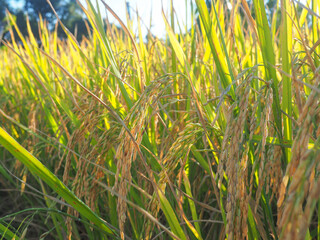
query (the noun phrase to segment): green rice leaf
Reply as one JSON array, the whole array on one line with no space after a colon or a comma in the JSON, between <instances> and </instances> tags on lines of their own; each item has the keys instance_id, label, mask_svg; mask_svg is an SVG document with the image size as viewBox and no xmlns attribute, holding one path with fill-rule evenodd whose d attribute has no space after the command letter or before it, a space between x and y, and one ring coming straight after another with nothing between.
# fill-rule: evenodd
<instances>
[{"instance_id":1,"label":"green rice leaf","mask_svg":"<svg viewBox=\"0 0 320 240\"><path fill-rule=\"evenodd\" d=\"M4 129L0 127L0 144L5 148L15 157L28 168L31 173L38 177L45 182L58 194L69 204L83 216L94 223L95 225L109 234L115 236L114 231L109 227L107 222L106 222L98 216L85 204L73 193L47 168L36 158L11 137Z\"/></svg>"}]
</instances>

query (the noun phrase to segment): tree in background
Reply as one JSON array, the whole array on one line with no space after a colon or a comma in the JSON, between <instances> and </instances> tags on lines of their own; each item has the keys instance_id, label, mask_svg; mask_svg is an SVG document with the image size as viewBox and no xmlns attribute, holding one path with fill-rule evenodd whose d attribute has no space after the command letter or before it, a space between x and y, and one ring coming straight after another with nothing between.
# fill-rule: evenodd
<instances>
[{"instance_id":1,"label":"tree in background","mask_svg":"<svg viewBox=\"0 0 320 240\"><path fill-rule=\"evenodd\" d=\"M54 16L54 15L50 6L47 2L46 0L25 0L25 9L27 13L30 17L34 17L36 20L40 14L43 18L49 19L47 20L51 21ZM52 1L51 2L52 6L56 9L59 14L60 11L62 4L63 1L59 0L54 0Z\"/></svg>"},{"instance_id":2,"label":"tree in background","mask_svg":"<svg viewBox=\"0 0 320 240\"><path fill-rule=\"evenodd\" d=\"M271 14L273 14L273 13L276 8L277 0L268 0L266 5L267 5L268 8Z\"/></svg>"},{"instance_id":3,"label":"tree in background","mask_svg":"<svg viewBox=\"0 0 320 240\"><path fill-rule=\"evenodd\" d=\"M4 31L6 23L5 20L6 9L8 8L8 4L7 4L6 0L0 0L0 7L1 5L0 10L0 40L2 37L2 35Z\"/></svg>"},{"instance_id":4,"label":"tree in background","mask_svg":"<svg viewBox=\"0 0 320 240\"><path fill-rule=\"evenodd\" d=\"M32 31L36 39L39 39L38 26L39 15L46 19L49 25L49 29L53 30L57 21L55 16L50 6L46 0L24 0L24 4L22 9L14 8L14 6L9 10L15 16L17 25L21 32L24 36L28 35L27 30L27 21L26 23L27 15L29 20ZM75 0L51 0L51 3L58 15L61 20L65 25L72 33L76 32L77 38L79 41L84 35L87 36L88 35L82 11L80 7ZM0 36L7 31L3 30L5 29L6 22L1 20L5 18L5 8L10 7L9 0L0 0ZM58 29L58 35L62 38L66 36L62 28L60 26ZM18 38L17 34L14 29L14 37ZM8 33L4 36L10 38Z\"/></svg>"},{"instance_id":5,"label":"tree in background","mask_svg":"<svg viewBox=\"0 0 320 240\"><path fill-rule=\"evenodd\" d=\"M79 5L78 5L76 0L70 0L68 1L63 3L58 14L59 14L60 18L65 25L72 33L76 33L78 40L80 40L84 35L87 36L87 30L85 25L84 18L82 10ZM58 33L60 37L65 37L64 33L61 28L58 28Z\"/></svg>"},{"instance_id":6,"label":"tree in background","mask_svg":"<svg viewBox=\"0 0 320 240\"><path fill-rule=\"evenodd\" d=\"M0 20L2 21L4 19L5 15L6 8L8 8L8 5L6 0L0 0L0 7L1 5L0 10Z\"/></svg>"}]
</instances>

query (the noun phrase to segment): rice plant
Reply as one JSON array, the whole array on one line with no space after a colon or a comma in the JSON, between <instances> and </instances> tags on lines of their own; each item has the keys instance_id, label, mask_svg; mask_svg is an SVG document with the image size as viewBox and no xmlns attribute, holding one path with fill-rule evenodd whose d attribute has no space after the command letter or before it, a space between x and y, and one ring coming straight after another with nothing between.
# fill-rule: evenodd
<instances>
[{"instance_id":1,"label":"rice plant","mask_svg":"<svg viewBox=\"0 0 320 240\"><path fill-rule=\"evenodd\" d=\"M129 17L124 24L114 11L103 1L104 8L120 22L120 30L101 17L100 10L87 0L86 7L81 7L86 16L88 37L79 42L58 18L57 24L66 32L67 39L58 39L57 30L49 31L46 19L39 19L40 44L28 24L28 37L22 35L12 15L8 13L11 41L2 40L0 68L0 179L2 203L0 209L0 232L3 239L251 239L320 239L320 110L319 106L320 82L320 16L320 4L319 0L296 1L280 0L271 16L263 0L253 0L251 5L243 0L232 1L231 5L221 0L212 1L210 11L204 0L186 1L194 23L186 33L174 25L176 17L173 6L168 16L163 10L163 20L166 26L166 39L160 39L149 34L144 40L139 17L137 35Z\"/></svg>"}]
</instances>

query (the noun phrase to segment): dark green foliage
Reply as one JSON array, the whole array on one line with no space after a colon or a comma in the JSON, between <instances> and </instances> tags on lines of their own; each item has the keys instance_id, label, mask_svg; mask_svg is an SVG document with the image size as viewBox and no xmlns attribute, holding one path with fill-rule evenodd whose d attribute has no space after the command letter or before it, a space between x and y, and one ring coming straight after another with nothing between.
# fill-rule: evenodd
<instances>
[{"instance_id":1,"label":"dark green foliage","mask_svg":"<svg viewBox=\"0 0 320 240\"><path fill-rule=\"evenodd\" d=\"M4 20L3 19L5 16L5 11L7 7L8 9L8 5L6 1L7 0L0 0L0 7L1 5L0 10L0 20Z\"/></svg>"},{"instance_id":2,"label":"dark green foliage","mask_svg":"<svg viewBox=\"0 0 320 240\"><path fill-rule=\"evenodd\" d=\"M57 21L55 16L50 6L46 0L25 0L24 7L23 9L12 8L8 10L16 16L16 22L18 26L21 31L23 36L27 36L27 26L26 19L28 14L28 16L32 31L36 39L39 39L38 26L39 15L48 20L47 21L49 25L49 29L53 30ZM87 30L85 24L83 15L80 7L75 0L61 1L63 0L54 0L56 1L51 1L51 3L55 9L59 17L65 25L72 33L75 33L79 41L82 37L87 35ZM10 38L8 33L5 27L7 23L4 19L5 15L5 10L10 7L7 0L0 0L0 20L3 20L0 23L0 37L3 33L7 38ZM59 26L58 31L58 36L65 39L65 33ZM14 32L14 37L19 39L15 31Z\"/></svg>"},{"instance_id":3,"label":"dark green foliage","mask_svg":"<svg viewBox=\"0 0 320 240\"><path fill-rule=\"evenodd\" d=\"M45 0L26 0L25 3L25 8L28 14L28 15L32 16L36 18L40 15L43 17L48 19L51 20L54 16L50 6ZM50 2L55 9L59 9L61 6L63 1L59 0L55 0Z\"/></svg>"}]
</instances>

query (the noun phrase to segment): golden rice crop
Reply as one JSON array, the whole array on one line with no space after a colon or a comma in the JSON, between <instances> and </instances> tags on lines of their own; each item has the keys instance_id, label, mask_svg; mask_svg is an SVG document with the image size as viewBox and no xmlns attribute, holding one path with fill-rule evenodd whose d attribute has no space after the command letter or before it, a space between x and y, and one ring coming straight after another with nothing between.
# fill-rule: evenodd
<instances>
[{"instance_id":1,"label":"golden rice crop","mask_svg":"<svg viewBox=\"0 0 320 240\"><path fill-rule=\"evenodd\" d=\"M42 238L59 239L311 239L320 238L319 172L320 168L320 110L319 106L320 62L320 4L318 0L308 0L306 4L288 0L281 0L271 16L261 0L253 0L252 6L243 0L232 1L232 8L220 0L212 1L210 13L204 0L194 1L199 14L191 13L194 24L186 33L178 33L174 27L175 14L173 7L169 16L163 15L167 33L166 40L150 35L143 39L140 25L136 36L129 17L126 25L121 22L122 30L102 19L90 1L86 0L87 8L81 6L87 18L89 36L80 42L58 21L67 34L67 39L59 39L56 31L50 32L45 20L39 20L40 44L36 40L28 24L28 36L23 36L9 13L11 41L2 41L0 60L0 179L2 200L0 222L0 234L6 239ZM104 7L121 21L105 2ZM14 32L18 33L20 39L14 39Z\"/></svg>"}]
</instances>

